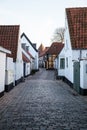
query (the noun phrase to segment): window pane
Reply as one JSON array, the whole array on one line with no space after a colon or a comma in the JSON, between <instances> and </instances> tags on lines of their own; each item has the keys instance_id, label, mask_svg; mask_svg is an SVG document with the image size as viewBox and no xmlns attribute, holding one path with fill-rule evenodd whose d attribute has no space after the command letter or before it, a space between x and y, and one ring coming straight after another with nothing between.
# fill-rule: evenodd
<instances>
[{"instance_id":1,"label":"window pane","mask_svg":"<svg viewBox=\"0 0 87 130\"><path fill-rule=\"evenodd\" d=\"M66 59L66 66L68 69L68 56Z\"/></svg>"},{"instance_id":2,"label":"window pane","mask_svg":"<svg viewBox=\"0 0 87 130\"><path fill-rule=\"evenodd\" d=\"M62 58L60 60L60 69L64 69L65 67L65 60L66 59Z\"/></svg>"}]
</instances>

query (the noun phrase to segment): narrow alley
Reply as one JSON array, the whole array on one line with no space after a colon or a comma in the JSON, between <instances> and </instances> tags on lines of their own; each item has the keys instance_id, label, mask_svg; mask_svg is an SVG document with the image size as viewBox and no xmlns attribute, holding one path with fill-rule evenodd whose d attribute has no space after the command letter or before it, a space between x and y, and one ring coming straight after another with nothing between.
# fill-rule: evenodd
<instances>
[{"instance_id":1,"label":"narrow alley","mask_svg":"<svg viewBox=\"0 0 87 130\"><path fill-rule=\"evenodd\" d=\"M6 93L5 94L4 96L0 98L0 130L87 130L87 102L84 97L78 94L71 88L65 83L60 80L56 80L55 75L55 71L51 70L40 69L35 75L30 75L30 76L26 78L25 82L23 82L13 88L10 92Z\"/></svg>"}]
</instances>

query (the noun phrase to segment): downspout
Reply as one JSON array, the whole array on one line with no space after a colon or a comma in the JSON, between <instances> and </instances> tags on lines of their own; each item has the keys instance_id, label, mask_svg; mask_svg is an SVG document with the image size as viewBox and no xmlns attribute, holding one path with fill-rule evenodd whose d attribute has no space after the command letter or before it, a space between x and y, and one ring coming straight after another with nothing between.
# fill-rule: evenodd
<instances>
[{"instance_id":1,"label":"downspout","mask_svg":"<svg viewBox=\"0 0 87 130\"><path fill-rule=\"evenodd\" d=\"M82 50L80 48L80 52L79 61L79 63L82 57Z\"/></svg>"}]
</instances>

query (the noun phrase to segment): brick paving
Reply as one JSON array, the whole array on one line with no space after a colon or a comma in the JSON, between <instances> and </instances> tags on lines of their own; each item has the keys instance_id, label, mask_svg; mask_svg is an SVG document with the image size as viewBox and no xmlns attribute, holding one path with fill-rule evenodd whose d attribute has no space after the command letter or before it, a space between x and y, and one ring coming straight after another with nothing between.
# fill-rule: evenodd
<instances>
[{"instance_id":1,"label":"brick paving","mask_svg":"<svg viewBox=\"0 0 87 130\"><path fill-rule=\"evenodd\" d=\"M54 71L47 71L44 69L42 69L34 75L30 76L22 83L21 83L13 88L10 92L6 93L5 94L4 96L0 98L0 130L87 130L87 102L86 98L83 97L78 94L66 84L64 83L60 80L56 80Z\"/></svg>"}]
</instances>

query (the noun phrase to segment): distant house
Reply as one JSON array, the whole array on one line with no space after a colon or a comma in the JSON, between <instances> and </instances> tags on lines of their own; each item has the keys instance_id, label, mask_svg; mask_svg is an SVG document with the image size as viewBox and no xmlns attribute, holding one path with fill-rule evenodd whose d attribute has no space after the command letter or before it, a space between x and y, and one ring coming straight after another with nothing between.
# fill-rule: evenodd
<instances>
[{"instance_id":1,"label":"distant house","mask_svg":"<svg viewBox=\"0 0 87 130\"><path fill-rule=\"evenodd\" d=\"M46 68L46 52L48 51L49 47L45 47L43 51L41 53L40 51L39 58L39 67L43 67Z\"/></svg>"},{"instance_id":2,"label":"distant house","mask_svg":"<svg viewBox=\"0 0 87 130\"><path fill-rule=\"evenodd\" d=\"M43 58L41 57L40 57L43 52L45 48L43 44L41 43L38 49L39 62L38 65L39 63L39 67L43 67L43 63L41 62L43 62Z\"/></svg>"},{"instance_id":3,"label":"distant house","mask_svg":"<svg viewBox=\"0 0 87 130\"><path fill-rule=\"evenodd\" d=\"M22 53L21 47L20 36L20 26L18 25L1 25L0 28L0 46L4 47L6 49L10 50L11 52L10 56L9 54L7 54L6 65L7 65L6 68L6 91L8 91L13 88L13 86L17 85L21 80L23 76L23 68ZM9 57L11 58L8 58Z\"/></svg>"},{"instance_id":4,"label":"distant house","mask_svg":"<svg viewBox=\"0 0 87 130\"><path fill-rule=\"evenodd\" d=\"M5 72L6 58L6 54L11 54L11 52L7 50L4 48L3 49L0 45L0 97L4 95L5 87Z\"/></svg>"},{"instance_id":5,"label":"distant house","mask_svg":"<svg viewBox=\"0 0 87 130\"><path fill-rule=\"evenodd\" d=\"M54 61L56 57L60 52L62 49L64 45L65 44L63 44L60 42L53 42L51 46L49 48L46 53L46 69L54 69Z\"/></svg>"},{"instance_id":6,"label":"distant house","mask_svg":"<svg viewBox=\"0 0 87 130\"><path fill-rule=\"evenodd\" d=\"M87 7L83 7L85 8L66 8L66 12L65 25L65 41L64 52L63 50L60 56L63 56L63 59L62 63L65 59L65 63L64 70L66 71L63 71L64 76L64 80L70 84L77 92L83 95L86 95L87 93ZM61 72L61 65L59 71Z\"/></svg>"},{"instance_id":7,"label":"distant house","mask_svg":"<svg viewBox=\"0 0 87 130\"><path fill-rule=\"evenodd\" d=\"M45 48L43 44L41 42L41 44L38 49L38 55L40 56L42 52L43 52Z\"/></svg>"},{"instance_id":8,"label":"distant house","mask_svg":"<svg viewBox=\"0 0 87 130\"><path fill-rule=\"evenodd\" d=\"M36 46L34 42L34 45L25 34L26 33L22 33L21 38L21 45L24 50L30 55L31 59L31 63L32 67L31 65L31 70L36 70L37 72L38 68L38 51L35 46Z\"/></svg>"}]
</instances>

